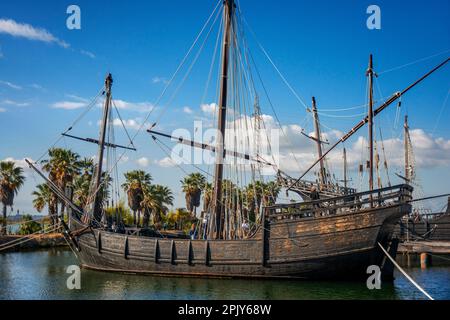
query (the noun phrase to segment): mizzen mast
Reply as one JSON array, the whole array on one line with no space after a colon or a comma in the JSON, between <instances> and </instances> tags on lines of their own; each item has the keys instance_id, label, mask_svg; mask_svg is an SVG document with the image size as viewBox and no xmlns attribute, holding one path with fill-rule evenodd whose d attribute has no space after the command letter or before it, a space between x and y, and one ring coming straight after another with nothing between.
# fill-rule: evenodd
<instances>
[{"instance_id":1,"label":"mizzen mast","mask_svg":"<svg viewBox=\"0 0 450 320\"><path fill-rule=\"evenodd\" d=\"M107 132L108 119L110 111L111 97L111 89L113 81L111 73L109 73L105 80L105 90L106 96L103 111L103 115L100 129L98 154L97 158L98 162L96 169L95 176L94 174L95 179L93 187L94 197L94 203L93 207L94 213L94 220L100 221L102 217L101 208L101 197L99 196L99 192L101 184L103 159L104 155L105 141L106 132Z\"/></svg>"},{"instance_id":2,"label":"mizzen mast","mask_svg":"<svg viewBox=\"0 0 450 320\"><path fill-rule=\"evenodd\" d=\"M224 217L222 215L222 188L223 172L224 152L226 119L227 107L227 91L229 57L232 20L234 12L234 0L225 0L223 8L224 21L221 68L220 89L218 109L218 129L216 160L214 182L213 207L213 211L215 215L216 229L215 238L219 240L222 236L222 222Z\"/></svg>"},{"instance_id":3,"label":"mizzen mast","mask_svg":"<svg viewBox=\"0 0 450 320\"><path fill-rule=\"evenodd\" d=\"M412 176L411 171L411 167L409 153L410 148L409 141L409 132L408 117L409 116L405 115L404 124L404 149L405 155L404 153L405 169L405 177L406 183L410 184Z\"/></svg>"}]
</instances>

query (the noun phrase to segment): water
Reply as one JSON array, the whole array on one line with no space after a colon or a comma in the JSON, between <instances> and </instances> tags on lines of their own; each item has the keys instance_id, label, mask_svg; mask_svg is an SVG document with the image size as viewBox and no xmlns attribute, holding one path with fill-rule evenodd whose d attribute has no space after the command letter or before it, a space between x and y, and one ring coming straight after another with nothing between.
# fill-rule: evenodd
<instances>
[{"instance_id":1,"label":"water","mask_svg":"<svg viewBox=\"0 0 450 320\"><path fill-rule=\"evenodd\" d=\"M49 250L0 254L0 299L71 299L233 299L390 299L426 299L422 293L418 290L402 275L396 273L396 279L393 284L383 284L381 290L367 290L365 283L285 281L230 280L208 279L155 277L117 274L83 270L81 274L81 290L68 290L66 286L67 275L66 268L70 265L78 263L70 250L59 249ZM435 299L450 299L450 266L433 266L425 270L418 268L406 268L407 272Z\"/></svg>"}]
</instances>

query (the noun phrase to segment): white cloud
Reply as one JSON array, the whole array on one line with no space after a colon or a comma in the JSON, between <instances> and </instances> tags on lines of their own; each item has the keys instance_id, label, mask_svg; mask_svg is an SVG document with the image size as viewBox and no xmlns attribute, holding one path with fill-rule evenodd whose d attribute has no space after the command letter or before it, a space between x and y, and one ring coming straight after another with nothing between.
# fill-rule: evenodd
<instances>
[{"instance_id":1,"label":"white cloud","mask_svg":"<svg viewBox=\"0 0 450 320\"><path fill-rule=\"evenodd\" d=\"M141 125L140 123L141 119L139 118L135 118L137 119L123 119L123 125L127 128L138 130L140 130L139 129ZM115 118L113 121L113 125L115 126L122 127L122 123L120 119L119 118Z\"/></svg>"},{"instance_id":2,"label":"white cloud","mask_svg":"<svg viewBox=\"0 0 450 320\"><path fill-rule=\"evenodd\" d=\"M154 108L153 104L152 104L148 102L128 102L123 100L117 99L115 99L114 102L115 106L119 109L134 111L145 113L150 112Z\"/></svg>"},{"instance_id":3,"label":"white cloud","mask_svg":"<svg viewBox=\"0 0 450 320\"><path fill-rule=\"evenodd\" d=\"M202 104L200 107L203 112L208 114L212 114L216 112L217 106L217 104L215 103L212 103L208 104Z\"/></svg>"},{"instance_id":4,"label":"white cloud","mask_svg":"<svg viewBox=\"0 0 450 320\"><path fill-rule=\"evenodd\" d=\"M6 112L6 109L5 108L1 108L0 106L0 112Z\"/></svg>"},{"instance_id":5,"label":"white cloud","mask_svg":"<svg viewBox=\"0 0 450 320\"><path fill-rule=\"evenodd\" d=\"M123 164L128 162L129 161L129 157L125 155L124 155L120 158L119 163L119 164Z\"/></svg>"},{"instance_id":6,"label":"white cloud","mask_svg":"<svg viewBox=\"0 0 450 320\"><path fill-rule=\"evenodd\" d=\"M65 101L62 101L52 104L52 108L58 109L73 110L82 108L87 106L87 103L83 102Z\"/></svg>"},{"instance_id":7,"label":"white cloud","mask_svg":"<svg viewBox=\"0 0 450 320\"><path fill-rule=\"evenodd\" d=\"M72 94L66 94L65 96L71 99L86 103L90 102L89 101L89 100L79 96Z\"/></svg>"},{"instance_id":8,"label":"white cloud","mask_svg":"<svg viewBox=\"0 0 450 320\"><path fill-rule=\"evenodd\" d=\"M84 55L90 57L88 58L94 59L96 58L95 54L89 51L85 50L80 50L80 53Z\"/></svg>"},{"instance_id":9,"label":"white cloud","mask_svg":"<svg viewBox=\"0 0 450 320\"><path fill-rule=\"evenodd\" d=\"M187 114L192 114L193 112L193 110L187 106L186 105L183 109L183 112Z\"/></svg>"},{"instance_id":10,"label":"white cloud","mask_svg":"<svg viewBox=\"0 0 450 320\"><path fill-rule=\"evenodd\" d=\"M30 85L31 88L39 90L44 90L44 89L41 85L34 83Z\"/></svg>"},{"instance_id":11,"label":"white cloud","mask_svg":"<svg viewBox=\"0 0 450 320\"><path fill-rule=\"evenodd\" d=\"M36 28L28 24L18 23L11 19L0 19L0 33L8 34L12 36L17 37L25 38L29 40L40 41L48 43L55 43L64 48L70 47L70 45L62 40L59 39L53 35L48 31L42 28Z\"/></svg>"},{"instance_id":12,"label":"white cloud","mask_svg":"<svg viewBox=\"0 0 450 320\"><path fill-rule=\"evenodd\" d=\"M174 167L175 165L174 161L169 157L165 157L165 158L159 160L155 160L155 164L159 165L159 166L167 168Z\"/></svg>"},{"instance_id":13,"label":"white cloud","mask_svg":"<svg viewBox=\"0 0 450 320\"><path fill-rule=\"evenodd\" d=\"M148 158L144 157L141 158L137 160L136 161L136 162L139 166L144 168L148 166L150 162Z\"/></svg>"},{"instance_id":14,"label":"white cloud","mask_svg":"<svg viewBox=\"0 0 450 320\"><path fill-rule=\"evenodd\" d=\"M166 84L168 83L168 80L166 78L155 76L157 77L152 78L152 83L155 84L161 83Z\"/></svg>"},{"instance_id":15,"label":"white cloud","mask_svg":"<svg viewBox=\"0 0 450 320\"><path fill-rule=\"evenodd\" d=\"M20 107L23 107L28 106L31 104L24 102L23 103L10 100L4 100L0 102L0 104L9 105Z\"/></svg>"},{"instance_id":16,"label":"white cloud","mask_svg":"<svg viewBox=\"0 0 450 320\"><path fill-rule=\"evenodd\" d=\"M0 79L0 84L4 85L16 90L21 90L22 88L22 87L13 83L6 81L1 81Z\"/></svg>"}]
</instances>

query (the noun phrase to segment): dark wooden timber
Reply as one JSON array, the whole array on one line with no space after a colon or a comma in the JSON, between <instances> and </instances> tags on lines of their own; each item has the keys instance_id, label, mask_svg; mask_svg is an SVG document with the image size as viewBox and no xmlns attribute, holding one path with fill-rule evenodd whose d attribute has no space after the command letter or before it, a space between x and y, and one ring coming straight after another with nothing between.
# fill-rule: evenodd
<instances>
[{"instance_id":1,"label":"dark wooden timber","mask_svg":"<svg viewBox=\"0 0 450 320\"><path fill-rule=\"evenodd\" d=\"M395 225L402 216L410 213L412 207L408 202L411 197L412 188L406 184L357 194L350 202L345 196L315 201L273 206L266 209L265 223L246 239L237 240L211 239L206 240L174 239L128 235L98 230L94 232L85 232L79 235L80 257L83 267L99 270L147 274L212 277L277 278L288 278L353 279L366 277L367 266L373 264L383 265L383 255L377 247L377 241L389 249ZM85 228L79 217L75 213L70 216L72 233ZM101 252L98 251L96 240L101 232ZM369 195L373 195L375 207L370 208Z\"/></svg>"},{"instance_id":2,"label":"dark wooden timber","mask_svg":"<svg viewBox=\"0 0 450 320\"><path fill-rule=\"evenodd\" d=\"M222 222L223 218L222 211L222 190L223 168L223 153L225 142L225 136L227 105L227 96L229 53L231 34L231 29L234 7L234 0L224 0L224 25L222 49L222 57L221 74L220 89L218 109L218 127L217 148L214 181L213 206L213 210L215 217L215 238L219 239L223 237L222 232Z\"/></svg>"},{"instance_id":3,"label":"dark wooden timber","mask_svg":"<svg viewBox=\"0 0 450 320\"><path fill-rule=\"evenodd\" d=\"M315 134L316 138L316 143L318 155L320 165L320 170L319 174L320 180L320 185L325 185L327 184L326 177L326 173L324 163L324 158L321 156L323 155L322 148L322 142L319 118L317 110L316 100L315 97L312 97L312 110L314 121Z\"/></svg>"},{"instance_id":4,"label":"dark wooden timber","mask_svg":"<svg viewBox=\"0 0 450 320\"><path fill-rule=\"evenodd\" d=\"M180 137L176 137L172 135L148 129L147 132L151 134L153 139L156 140L157 138L152 135L157 135L165 137L171 139L175 140L179 143L187 145L192 147L210 151L216 153L216 147L203 143L197 142L187 139ZM229 155L233 157L240 158L271 166L275 165L270 162L252 157L250 155L235 151L232 151L225 149L223 151L223 157Z\"/></svg>"},{"instance_id":5,"label":"dark wooden timber","mask_svg":"<svg viewBox=\"0 0 450 320\"><path fill-rule=\"evenodd\" d=\"M94 189L93 187L94 197L93 205L94 211L94 218L96 221L100 221L102 217L101 202L98 194L102 181L102 174L103 158L105 146L105 138L107 129L111 98L111 88L113 80L111 74L108 74L105 80L105 84L106 96L103 111L103 115L100 130L100 137L98 145L99 145L98 151L96 171L94 176L95 178Z\"/></svg>"},{"instance_id":6,"label":"dark wooden timber","mask_svg":"<svg viewBox=\"0 0 450 320\"><path fill-rule=\"evenodd\" d=\"M369 90L368 94L369 98L368 113L368 131L369 153L369 190L372 191L374 187L373 186L373 74L374 76L373 67L373 57L371 53L369 59L369 64L367 74L369 85ZM373 206L372 202L370 206Z\"/></svg>"},{"instance_id":7,"label":"dark wooden timber","mask_svg":"<svg viewBox=\"0 0 450 320\"><path fill-rule=\"evenodd\" d=\"M85 138L79 137L64 133L62 133L62 136L68 137L74 139L91 143L98 144L99 144L99 140L98 140L91 138ZM114 148L119 148L123 149L136 151L136 148L132 147L129 147L121 145L104 142L104 146Z\"/></svg>"}]
</instances>

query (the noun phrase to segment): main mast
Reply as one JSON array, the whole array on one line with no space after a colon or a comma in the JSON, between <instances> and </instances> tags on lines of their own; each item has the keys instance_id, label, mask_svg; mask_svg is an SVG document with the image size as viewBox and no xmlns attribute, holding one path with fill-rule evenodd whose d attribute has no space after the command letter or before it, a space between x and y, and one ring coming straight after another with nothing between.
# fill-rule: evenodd
<instances>
[{"instance_id":1,"label":"main mast","mask_svg":"<svg viewBox=\"0 0 450 320\"><path fill-rule=\"evenodd\" d=\"M373 59L371 53L369 59L369 64L367 72L367 75L369 79L369 100L368 121L368 125L369 155L369 190L373 192L373 73ZM371 201L371 207L373 204Z\"/></svg>"},{"instance_id":2,"label":"main mast","mask_svg":"<svg viewBox=\"0 0 450 320\"><path fill-rule=\"evenodd\" d=\"M321 134L320 129L319 120L316 103L315 97L312 97L312 110L314 121L315 132L316 138L316 142L318 154L318 156L320 160L320 172L319 176L320 180L320 185L326 185L327 181L326 180L326 172L324 164L324 158L321 156L323 155L322 148Z\"/></svg>"},{"instance_id":3,"label":"main mast","mask_svg":"<svg viewBox=\"0 0 450 320\"><path fill-rule=\"evenodd\" d=\"M222 187L223 173L224 151L225 137L227 94L228 70L231 27L234 7L234 0L225 0L223 9L224 19L223 39L222 50L221 74L220 91L218 109L218 135L217 139L214 190L213 207L213 211L215 215L216 225L216 231L215 238L219 240L222 236Z\"/></svg>"},{"instance_id":4,"label":"main mast","mask_svg":"<svg viewBox=\"0 0 450 320\"><path fill-rule=\"evenodd\" d=\"M103 115L100 130L98 155L97 157L98 163L96 169L95 176L94 174L95 179L93 193L94 191L94 218L98 221L102 219L101 206L99 192L102 181L102 169L104 152L105 144L105 139L107 128L108 122L108 118L110 111L111 93L111 89L113 81L111 73L110 75L109 73L105 80L105 88L106 96L103 111Z\"/></svg>"}]
</instances>

